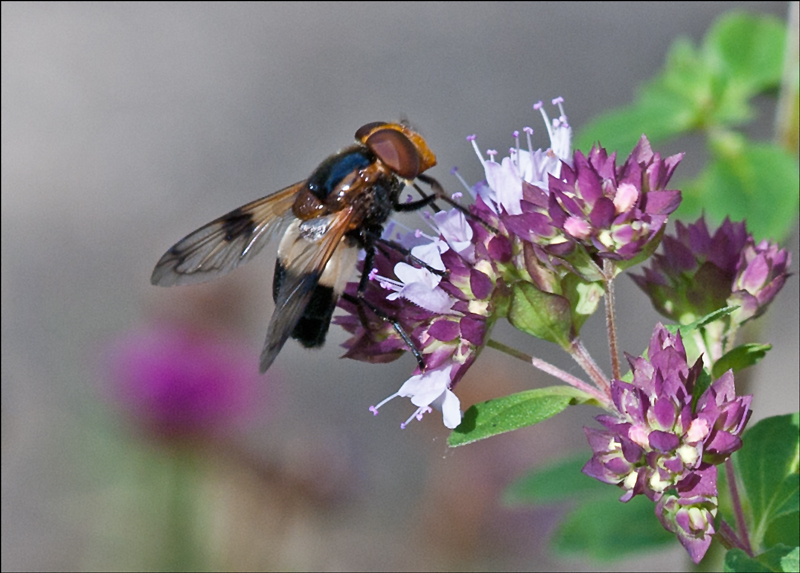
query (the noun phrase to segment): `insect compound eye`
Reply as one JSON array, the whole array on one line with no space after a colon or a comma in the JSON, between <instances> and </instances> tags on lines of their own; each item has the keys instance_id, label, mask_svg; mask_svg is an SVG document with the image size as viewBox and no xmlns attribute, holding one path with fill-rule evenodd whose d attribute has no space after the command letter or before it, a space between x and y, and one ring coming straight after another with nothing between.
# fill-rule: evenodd
<instances>
[{"instance_id":1,"label":"insect compound eye","mask_svg":"<svg viewBox=\"0 0 800 573\"><path fill-rule=\"evenodd\" d=\"M372 132L383 126L387 126L386 122L371 122L360 127L357 131L355 135L355 139L363 143L365 142L365 140L370 134Z\"/></svg>"},{"instance_id":2,"label":"insect compound eye","mask_svg":"<svg viewBox=\"0 0 800 573\"><path fill-rule=\"evenodd\" d=\"M375 155L393 171L405 179L414 179L420 172L420 158L416 147L412 141L402 133L394 129L379 129L371 134L364 142Z\"/></svg>"}]
</instances>

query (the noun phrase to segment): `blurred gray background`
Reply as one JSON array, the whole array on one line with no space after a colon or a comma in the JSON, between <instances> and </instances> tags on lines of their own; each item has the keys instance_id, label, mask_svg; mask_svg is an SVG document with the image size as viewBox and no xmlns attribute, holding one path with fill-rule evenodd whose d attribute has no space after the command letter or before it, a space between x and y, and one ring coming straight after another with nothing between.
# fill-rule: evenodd
<instances>
[{"instance_id":1,"label":"blurred gray background","mask_svg":"<svg viewBox=\"0 0 800 573\"><path fill-rule=\"evenodd\" d=\"M575 129L606 109L630 102L637 85L661 68L668 46L681 34L698 42L717 15L736 6L784 18L788 6L783 2L617 4L593 3L227 4L2 3L2 570L122 569L142 566L135 556L114 553L139 531L104 500L118 478L100 453L136 447L100 398L97 356L108 339L138 324L178 312L189 298L236 330L251 345L254 370L272 307L270 252L216 284L180 289L150 287L150 270L164 251L188 232L231 209L307 176L320 160L351 141L355 129L366 122L407 117L423 132L440 163L431 173L455 192L460 187L448 172L455 164L470 183L484 177L465 136L476 133L481 148L508 149L512 130L533 126L536 146L547 146L543 126L531 104L560 95ZM255 547L222 563L231 568L383 570L402 569L583 569L597 564L556 560L544 547L561 509L510 509L499 504L500 491L528 468L585 446L582 429L597 412L583 407L540 425L450 452L445 445L447 433L436 413L402 431L398 426L411 412L407 401L389 404L376 419L366 409L397 390L414 366L409 356L385 367L340 360L343 333L334 327L324 350L306 353L290 341L266 379L268 408L235 437L242 448L279 468L294 467L310 481L337 482L331 497L346 500L320 509L309 502L264 529L227 508L229 519L272 548L262 561ZM754 419L798 410L798 280L794 276L762 323L762 336L775 347L758 369ZM458 387L462 405L554 382L489 348ZM638 353L658 318L626 276L618 282L622 350ZM520 336L499 324L494 337L576 373L578 369L552 346ZM677 544L661 554L606 567L683 569L688 559ZM689 151L677 177L693 176L703 158L702 140L659 145L662 152ZM590 351L608 371L602 315L589 321L584 336ZM768 109L753 129L768 138L773 123ZM797 262L797 234L790 244Z\"/></svg>"}]
</instances>

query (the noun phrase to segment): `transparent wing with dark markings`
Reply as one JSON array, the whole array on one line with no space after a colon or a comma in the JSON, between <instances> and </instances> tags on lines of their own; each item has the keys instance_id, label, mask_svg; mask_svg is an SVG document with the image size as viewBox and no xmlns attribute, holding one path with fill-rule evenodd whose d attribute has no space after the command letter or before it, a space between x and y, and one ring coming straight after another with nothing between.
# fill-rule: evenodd
<instances>
[{"instance_id":1,"label":"transparent wing with dark markings","mask_svg":"<svg viewBox=\"0 0 800 573\"><path fill-rule=\"evenodd\" d=\"M318 241L297 240L302 242L301 248L292 250L292 259L287 262L286 274L277 297L260 362L260 372L264 373L275 359L301 317L328 262L350 226L354 210L350 207L335 214L329 228Z\"/></svg>"},{"instance_id":2,"label":"transparent wing with dark markings","mask_svg":"<svg viewBox=\"0 0 800 573\"><path fill-rule=\"evenodd\" d=\"M284 228L290 219L289 215L297 193L301 190L306 181L295 184L268 196L249 203L211 222L190 234L170 248L161 258L155 267L151 277L151 283L160 286L195 284L223 276L238 266L252 259L278 230Z\"/></svg>"}]
</instances>

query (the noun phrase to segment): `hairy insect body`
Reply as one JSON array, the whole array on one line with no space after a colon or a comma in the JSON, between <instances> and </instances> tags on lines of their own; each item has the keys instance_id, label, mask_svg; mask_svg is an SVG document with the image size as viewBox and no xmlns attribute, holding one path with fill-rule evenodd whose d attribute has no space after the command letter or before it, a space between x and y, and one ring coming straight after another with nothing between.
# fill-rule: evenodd
<instances>
[{"instance_id":1,"label":"hairy insect body","mask_svg":"<svg viewBox=\"0 0 800 573\"><path fill-rule=\"evenodd\" d=\"M365 251L365 273L359 283L357 301L367 304L363 295L378 242L409 255L405 249L381 238L384 224L394 211L408 211L431 205L435 196L427 196L415 185L424 199L400 205L399 198L404 185L418 178L438 190L438 183L422 173L436 164L436 159L421 136L404 123L373 122L362 126L356 133L356 143L328 157L304 180L234 210L189 234L167 251L156 265L151 277L152 284L163 286L194 284L222 276L254 257L272 236L282 233L273 282L275 309L270 322L260 364L262 373L268 369L289 337L295 338L305 347L318 347L324 343L335 306L354 270L360 248ZM396 321L380 316L390 321L409 345L411 340ZM420 353L410 346L421 368L424 364Z\"/></svg>"}]
</instances>

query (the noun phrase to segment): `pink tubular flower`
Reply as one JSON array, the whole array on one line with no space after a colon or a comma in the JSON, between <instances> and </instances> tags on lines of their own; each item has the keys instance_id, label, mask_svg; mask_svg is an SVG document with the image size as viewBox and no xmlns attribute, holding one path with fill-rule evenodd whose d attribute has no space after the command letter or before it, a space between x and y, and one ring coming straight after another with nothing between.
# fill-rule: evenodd
<instances>
[{"instance_id":1,"label":"pink tubular flower","mask_svg":"<svg viewBox=\"0 0 800 573\"><path fill-rule=\"evenodd\" d=\"M444 425L448 428L452 429L458 426L461 421L460 401L450 389L451 383L451 373L454 367L454 363L448 363L428 370L424 373L412 376L402 385L398 391L382 401L376 406L371 406L370 410L376 416L380 407L396 397L407 397L418 408L400 427L404 429L412 419L422 420L423 414L431 412L431 405L442 412Z\"/></svg>"},{"instance_id":2,"label":"pink tubular flower","mask_svg":"<svg viewBox=\"0 0 800 573\"><path fill-rule=\"evenodd\" d=\"M520 149L519 132L514 132L515 146L509 150L509 156L502 159L499 163L494 160L495 151L488 152L490 159L486 161L477 145L475 135L468 138L484 168L487 181L470 188L474 196L480 196L484 203L496 213L511 215L520 215L523 211L521 204L524 185L532 185L547 189L549 176L560 177L562 162L571 163L571 139L572 131L562 106L563 98L557 98L552 101L559 109L559 116L551 122L541 101L533 107L541 113L550 139L550 148L546 150L534 149L531 140L533 129L525 127L528 150Z\"/></svg>"}]
</instances>

